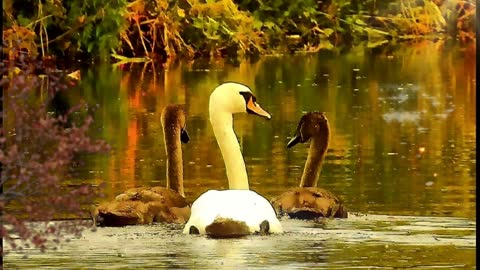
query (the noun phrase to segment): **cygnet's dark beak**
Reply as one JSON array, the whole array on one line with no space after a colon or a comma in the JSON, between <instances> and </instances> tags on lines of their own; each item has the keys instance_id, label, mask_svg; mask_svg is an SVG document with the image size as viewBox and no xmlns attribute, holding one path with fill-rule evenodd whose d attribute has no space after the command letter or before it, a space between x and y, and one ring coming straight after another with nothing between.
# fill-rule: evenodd
<instances>
[{"instance_id":1,"label":"cygnet's dark beak","mask_svg":"<svg viewBox=\"0 0 480 270\"><path fill-rule=\"evenodd\" d=\"M180 136L181 142L186 143L188 143L190 139L186 129L184 128L181 129L181 134Z\"/></svg>"},{"instance_id":2,"label":"cygnet's dark beak","mask_svg":"<svg viewBox=\"0 0 480 270\"><path fill-rule=\"evenodd\" d=\"M294 135L291 140L287 143L287 148L290 148L294 146L300 142L301 142L301 136L298 134Z\"/></svg>"}]
</instances>

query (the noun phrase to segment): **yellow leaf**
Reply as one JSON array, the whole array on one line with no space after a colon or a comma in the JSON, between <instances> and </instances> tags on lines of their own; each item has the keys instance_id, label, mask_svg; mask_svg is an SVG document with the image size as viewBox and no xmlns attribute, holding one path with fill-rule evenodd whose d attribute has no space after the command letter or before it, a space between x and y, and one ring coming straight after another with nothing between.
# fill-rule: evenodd
<instances>
[{"instance_id":1,"label":"yellow leaf","mask_svg":"<svg viewBox=\"0 0 480 270\"><path fill-rule=\"evenodd\" d=\"M177 14L182 18L186 17L185 16L185 12L184 9L181 8L177 8Z\"/></svg>"},{"instance_id":2,"label":"yellow leaf","mask_svg":"<svg viewBox=\"0 0 480 270\"><path fill-rule=\"evenodd\" d=\"M70 73L66 76L75 80L80 80L80 70L76 70L78 71L75 71L71 73Z\"/></svg>"}]
</instances>

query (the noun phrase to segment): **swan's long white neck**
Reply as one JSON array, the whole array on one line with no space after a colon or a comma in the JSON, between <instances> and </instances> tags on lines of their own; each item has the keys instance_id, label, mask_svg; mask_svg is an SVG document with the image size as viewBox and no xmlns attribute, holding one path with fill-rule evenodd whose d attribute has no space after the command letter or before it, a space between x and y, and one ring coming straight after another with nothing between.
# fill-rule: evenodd
<instances>
[{"instance_id":1,"label":"swan's long white neck","mask_svg":"<svg viewBox=\"0 0 480 270\"><path fill-rule=\"evenodd\" d=\"M227 176L229 184L229 189L241 189L248 190L249 188L248 178L244 161L237 138L233 129L233 114L226 112L210 111L210 121L212 125L216 139L220 148L225 164Z\"/></svg>"}]
</instances>

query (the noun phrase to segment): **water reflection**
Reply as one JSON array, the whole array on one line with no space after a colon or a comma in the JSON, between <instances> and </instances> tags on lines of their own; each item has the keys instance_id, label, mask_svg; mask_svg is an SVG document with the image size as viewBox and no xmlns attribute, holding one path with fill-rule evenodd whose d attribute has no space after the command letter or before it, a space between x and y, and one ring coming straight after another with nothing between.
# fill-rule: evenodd
<instances>
[{"instance_id":1,"label":"water reflection","mask_svg":"<svg viewBox=\"0 0 480 270\"><path fill-rule=\"evenodd\" d=\"M150 65L114 70L104 67L88 69L77 95L98 106L95 135L106 138L114 148L114 154L106 158L94 158L78 173L80 178L86 178L97 184L106 183L105 192L109 198L129 187L145 185L165 185L165 158L160 119L161 109L168 103L186 103L188 116L187 126L193 140L184 147L185 179L186 196L192 201L200 194L209 189L222 189L227 187L223 162L208 120L208 97L213 88L223 81L236 81L251 86L261 104L273 115L271 122L243 115L236 118L235 127L246 161L251 187L269 198L298 183L307 153L307 145L288 150L285 146L303 112L317 110L326 112L331 123L332 139L319 184L342 197L351 210L366 213L457 216L475 219L475 155L476 151L475 78L474 47L461 48L441 42L421 42L386 51L359 49L339 56L328 52L317 54L266 57L255 63L242 62L235 66L222 63L210 66L188 63L181 63L165 71Z\"/></svg>"},{"instance_id":2,"label":"water reflection","mask_svg":"<svg viewBox=\"0 0 480 270\"><path fill-rule=\"evenodd\" d=\"M63 245L59 250L43 254L28 249L29 260L22 259L22 254L11 254L6 257L6 268L84 268L93 269L126 268L130 269L179 268L207 269L228 268L268 269L317 268L341 269L356 268L476 268L475 256L476 184L475 46L461 47L441 41L412 43L383 51L360 48L339 56L329 52L314 54L265 57L254 63L225 64L181 63L167 70L150 65L113 69L103 66L83 70L81 86L70 94L73 100L83 99L97 105L93 135L107 139L114 149L108 157L87 157L83 167L76 169L78 179L96 184L105 183L104 190L108 199L130 187L149 185L165 185L165 156L160 119L161 110L169 103L187 103L187 128L192 140L184 146L185 194L191 202L207 189L227 189L224 164L208 120L209 93L223 81L236 81L251 86L259 101L272 115L271 121L245 115L236 116L235 127L246 162L251 187L268 198L298 184L307 153L307 144L287 150L286 145L304 111L324 111L331 122L332 138L319 184L343 198L348 209L359 214L350 216L347 220L331 220L317 223L287 220L282 221L286 233L278 236L225 240L216 240L180 234L181 228L160 225L119 228L101 228Z\"/></svg>"},{"instance_id":3,"label":"water reflection","mask_svg":"<svg viewBox=\"0 0 480 270\"><path fill-rule=\"evenodd\" d=\"M359 49L340 55L327 52L316 54L266 57L255 63L242 62L234 66L226 64L182 63L165 71L151 65L113 70L104 66L83 70L81 87L72 92L72 100L83 99L99 106L95 113L94 135L108 139L114 150L108 157L89 157L83 167L76 172L79 179L96 184L105 183L104 191L108 199L130 187L148 185L165 185L165 156L160 119L160 111L168 103L186 103L188 116L187 127L192 141L183 146L186 196L192 201L205 190L227 188L224 165L208 120L208 98L213 88L223 81L236 81L251 86L261 103L272 115L272 121L242 115L236 118L235 127L246 161L251 187L268 198L298 184L307 153L307 145L301 145L287 151L286 144L303 112L314 110L324 111L329 119L332 131L332 138L319 184L342 197L349 210L362 214L352 215L346 220L330 220L322 222L282 221L286 233L278 236L248 238L232 240L217 240L180 234L181 227L159 225L118 228L101 228L62 245L59 250L43 254L33 250L27 250L28 259L23 259L22 254L10 253L5 259L6 269L60 269L71 268L106 269L157 269L161 268L200 269L236 268L261 269L321 268L338 269L363 268L448 268L475 268L476 220L475 198L476 184L475 46L463 48L440 41L436 43L424 42L409 44L384 51Z\"/></svg>"}]
</instances>

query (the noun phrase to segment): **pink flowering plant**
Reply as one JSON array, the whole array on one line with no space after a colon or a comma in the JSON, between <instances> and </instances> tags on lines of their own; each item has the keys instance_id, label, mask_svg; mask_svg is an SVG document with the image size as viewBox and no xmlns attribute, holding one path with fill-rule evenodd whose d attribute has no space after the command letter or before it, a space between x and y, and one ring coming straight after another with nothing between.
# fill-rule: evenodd
<instances>
[{"instance_id":1,"label":"pink flowering plant","mask_svg":"<svg viewBox=\"0 0 480 270\"><path fill-rule=\"evenodd\" d=\"M61 113L52 113L51 104L53 97L61 91L69 91L76 81L67 77L65 73L49 66L44 62L30 59L19 52L19 58L7 60L1 63L2 78L0 84L3 88L2 111L2 125L0 129L0 156L2 192L0 194L0 215L1 223L0 233L4 241L3 246L9 245L10 249L19 251L25 248L38 248L42 250L53 247L63 239L80 234L91 222L85 219L87 207L98 194L97 190L90 185L76 182L72 178L72 168L79 163L83 155L108 152L109 146L102 140L93 139L88 132L93 120L88 114L77 113L80 117L72 117L75 112L80 112L85 104L72 107Z\"/></svg>"}]
</instances>

